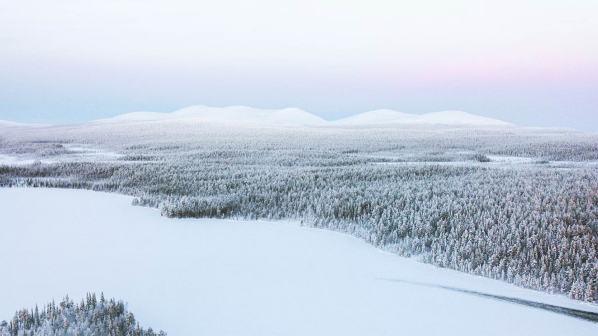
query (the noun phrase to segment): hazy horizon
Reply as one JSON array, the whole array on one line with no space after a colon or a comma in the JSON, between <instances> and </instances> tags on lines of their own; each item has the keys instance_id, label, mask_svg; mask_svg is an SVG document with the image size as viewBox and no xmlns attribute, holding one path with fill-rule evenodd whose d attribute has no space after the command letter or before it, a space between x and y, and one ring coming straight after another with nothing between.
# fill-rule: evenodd
<instances>
[{"instance_id":1,"label":"hazy horizon","mask_svg":"<svg viewBox=\"0 0 598 336\"><path fill-rule=\"evenodd\" d=\"M418 114L448 110L457 110L525 126L570 127L586 131L598 132L598 44L590 42L598 39L598 3L585 0L564 3L530 0L483 4L467 0L444 2L435 0L406 4L384 1L372 1L365 4L335 1L294 1L282 3L264 0L250 3L229 0L216 3L177 1L164 5L158 1L108 1L89 3L61 0L50 4L42 1L16 1L0 5L0 78L0 119L18 122L51 123L83 122L138 111L170 112L196 104L220 107L240 105L273 109L297 107L329 121L377 109L387 109Z\"/></svg>"}]
</instances>

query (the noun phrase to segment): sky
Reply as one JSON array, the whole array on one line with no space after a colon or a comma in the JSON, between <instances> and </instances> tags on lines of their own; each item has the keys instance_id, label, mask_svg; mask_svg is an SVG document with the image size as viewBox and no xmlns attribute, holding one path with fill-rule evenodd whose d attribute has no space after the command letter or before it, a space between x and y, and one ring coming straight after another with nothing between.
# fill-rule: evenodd
<instances>
[{"instance_id":1,"label":"sky","mask_svg":"<svg viewBox=\"0 0 598 336\"><path fill-rule=\"evenodd\" d=\"M227 106L242 105L263 108L298 107L330 120L382 108L417 114L446 110L460 110L525 126L571 127L598 133L598 0L527 0L479 1L462 0L382 1L323 0L281 1L256 0L180 1L127 0L121 1L54 1L0 0L0 119L21 122L50 123L82 122L137 111L169 112L191 105Z\"/></svg>"}]
</instances>

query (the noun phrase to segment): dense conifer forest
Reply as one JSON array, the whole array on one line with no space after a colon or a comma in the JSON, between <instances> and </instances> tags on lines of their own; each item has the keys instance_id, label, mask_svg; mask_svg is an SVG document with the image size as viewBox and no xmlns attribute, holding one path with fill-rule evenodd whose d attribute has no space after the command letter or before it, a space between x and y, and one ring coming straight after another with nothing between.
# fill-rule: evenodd
<instances>
[{"instance_id":1,"label":"dense conifer forest","mask_svg":"<svg viewBox=\"0 0 598 336\"><path fill-rule=\"evenodd\" d=\"M487 130L467 129L337 128L264 126L199 121L179 122L77 125L7 133L0 143L0 153L37 158L41 161L25 165L0 165L0 186L79 188L120 193L135 196L133 204L159 208L163 216L178 218L193 217L296 220L307 226L329 229L352 234L380 248L435 265L504 281L528 288L567 295L577 300L594 301L598 298L598 141L595 135L566 130L518 129ZM103 149L95 156L81 156L76 146ZM513 157L508 163L500 161L504 157Z\"/></svg>"},{"instance_id":2,"label":"dense conifer forest","mask_svg":"<svg viewBox=\"0 0 598 336\"><path fill-rule=\"evenodd\" d=\"M24 309L17 311L11 320L0 322L0 336L68 336L72 335L89 336L109 336L113 335L132 336L167 336L163 331L155 332L151 328L145 329L140 327L133 314L127 310L126 306L122 301L106 300L102 294L99 300L95 294L89 294L79 304L66 297L58 304L52 302L41 308Z\"/></svg>"}]
</instances>

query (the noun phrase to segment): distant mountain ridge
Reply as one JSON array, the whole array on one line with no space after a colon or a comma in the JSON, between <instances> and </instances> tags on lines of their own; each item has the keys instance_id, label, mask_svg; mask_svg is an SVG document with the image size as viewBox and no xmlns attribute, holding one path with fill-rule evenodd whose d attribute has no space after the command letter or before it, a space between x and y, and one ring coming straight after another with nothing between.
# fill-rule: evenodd
<instances>
[{"instance_id":1,"label":"distant mountain ridge","mask_svg":"<svg viewBox=\"0 0 598 336\"><path fill-rule=\"evenodd\" d=\"M337 120L327 121L320 117L298 108L270 109L260 109L243 106L219 107L211 107L203 105L196 105L183 108L170 113L156 112L135 112L123 114L112 118L91 121L91 123L114 123L198 119L269 124L305 125L337 127L371 126L380 125L447 126L480 127L512 127L516 125L496 119L476 115L460 111L443 111L418 115L400 112L388 109L382 109L370 111ZM17 123L8 121L0 120L0 127L42 127L51 125Z\"/></svg>"},{"instance_id":2,"label":"distant mountain ridge","mask_svg":"<svg viewBox=\"0 0 598 336\"><path fill-rule=\"evenodd\" d=\"M241 122L249 122L275 124L322 124L327 122L324 119L297 108L273 109L259 109L243 106L234 106L222 108L199 105L195 105L175 111L171 113L147 112L137 112L124 114L110 119L98 120L104 122L148 121L165 120L200 119L223 120Z\"/></svg>"},{"instance_id":3,"label":"distant mountain ridge","mask_svg":"<svg viewBox=\"0 0 598 336\"><path fill-rule=\"evenodd\" d=\"M461 111L445 111L429 113L420 115L415 114L411 114L390 110L384 109L371 111L330 122L331 124L340 125L397 124L444 125L461 125L484 126L515 126L514 124L491 118L479 116Z\"/></svg>"},{"instance_id":4,"label":"distant mountain ridge","mask_svg":"<svg viewBox=\"0 0 598 336\"><path fill-rule=\"evenodd\" d=\"M40 127L51 126L48 124L37 124L21 123L3 120L0 120L0 127Z\"/></svg>"},{"instance_id":5,"label":"distant mountain ridge","mask_svg":"<svg viewBox=\"0 0 598 336\"><path fill-rule=\"evenodd\" d=\"M306 111L296 108L274 109L260 109L243 106L234 106L221 108L201 105L195 105L169 113L153 112L136 112L120 115L114 118L98 120L94 122L123 122L198 119L224 120L229 121L275 124L345 126L396 124L467 126L515 126L514 124L491 118L479 116L461 111L445 111L429 113L420 115L405 113L387 109L375 110L332 121L327 121Z\"/></svg>"}]
</instances>

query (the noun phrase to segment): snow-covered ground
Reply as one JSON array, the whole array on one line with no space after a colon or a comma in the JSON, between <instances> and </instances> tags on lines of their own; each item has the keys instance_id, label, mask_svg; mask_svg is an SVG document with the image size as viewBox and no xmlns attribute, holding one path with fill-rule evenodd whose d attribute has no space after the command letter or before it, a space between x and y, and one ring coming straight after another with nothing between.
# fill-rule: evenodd
<instances>
[{"instance_id":1,"label":"snow-covered ground","mask_svg":"<svg viewBox=\"0 0 598 336\"><path fill-rule=\"evenodd\" d=\"M36 161L35 159L27 158L20 158L16 156L0 154L0 165L26 165L35 163ZM45 163L51 163L55 161L49 160L36 160Z\"/></svg>"},{"instance_id":2,"label":"snow-covered ground","mask_svg":"<svg viewBox=\"0 0 598 336\"><path fill-rule=\"evenodd\" d=\"M523 289L499 282L434 267L378 250L353 237L328 231L299 227L295 223L217 220L176 220L160 217L157 210L131 206L131 197L80 190L32 189L0 189L0 319L10 319L15 310L69 295L76 300L92 291L125 300L143 325L163 329L171 335L541 335L598 335L598 324L538 309L443 289L411 284L406 282L434 284L526 299L596 312L598 307L555 296Z\"/></svg>"},{"instance_id":3,"label":"snow-covered ground","mask_svg":"<svg viewBox=\"0 0 598 336\"><path fill-rule=\"evenodd\" d=\"M79 159L101 158L106 159L123 157L124 155L113 152L108 151L101 149L88 146L74 144L68 144L64 146L68 151L74 153L67 156L67 161L74 156Z\"/></svg>"},{"instance_id":4,"label":"snow-covered ground","mask_svg":"<svg viewBox=\"0 0 598 336\"><path fill-rule=\"evenodd\" d=\"M67 154L56 155L51 158L53 159L42 159L31 154L29 156L23 155L18 156L9 154L0 154L0 165L25 165L32 164L38 161L42 163L73 162L110 162L123 157L125 155L88 146L73 144L65 144L64 148L68 150Z\"/></svg>"},{"instance_id":5,"label":"snow-covered ground","mask_svg":"<svg viewBox=\"0 0 598 336\"><path fill-rule=\"evenodd\" d=\"M490 155L486 155L492 162L505 163L531 163L541 161L541 159L537 158L524 157L510 156Z\"/></svg>"}]
</instances>

